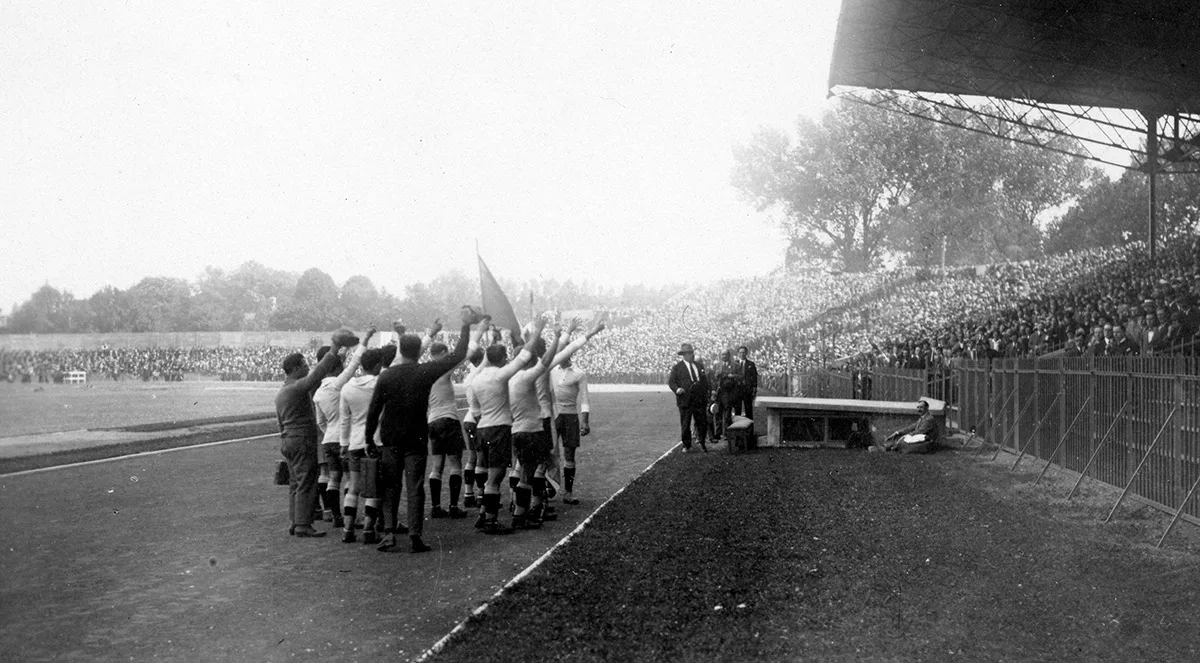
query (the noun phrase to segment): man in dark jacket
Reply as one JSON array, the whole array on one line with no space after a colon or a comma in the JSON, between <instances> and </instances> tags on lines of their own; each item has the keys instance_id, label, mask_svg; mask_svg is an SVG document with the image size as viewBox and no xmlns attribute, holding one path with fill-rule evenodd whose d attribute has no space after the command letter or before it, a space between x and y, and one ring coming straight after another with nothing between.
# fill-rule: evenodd
<instances>
[{"instance_id":1,"label":"man in dark jacket","mask_svg":"<svg viewBox=\"0 0 1200 663\"><path fill-rule=\"evenodd\" d=\"M381 461L384 486L384 518L387 535L379 548L383 552L396 549L397 515L402 477L408 488L408 518L412 553L421 553L431 549L422 540L425 496L424 485L428 451L428 428L427 413L432 386L441 376L457 367L465 358L472 324L479 323L479 315L467 306L462 309L462 324L458 341L451 354L423 363L418 363L422 347L422 339L411 333L400 337L398 345L400 362L382 373L376 383L368 411L365 436L368 454L375 455L374 434L379 429L383 448Z\"/></svg>"},{"instance_id":2,"label":"man in dark jacket","mask_svg":"<svg viewBox=\"0 0 1200 663\"><path fill-rule=\"evenodd\" d=\"M692 437L691 430L694 423L701 449L707 453L706 441L708 428L707 421L707 402L710 389L707 377L702 367L696 364L694 349L691 343L683 343L677 355L681 358L670 371L668 386L675 395L676 403L680 413L680 428L681 440L685 454L691 450Z\"/></svg>"},{"instance_id":3,"label":"man in dark jacket","mask_svg":"<svg viewBox=\"0 0 1200 663\"><path fill-rule=\"evenodd\" d=\"M926 401L922 400L917 403L918 420L911 425L898 429L886 438L887 442L884 446L884 450L904 453L931 453L936 447L939 435L939 427L937 421L929 411L929 406Z\"/></svg>"},{"instance_id":4,"label":"man in dark jacket","mask_svg":"<svg viewBox=\"0 0 1200 663\"><path fill-rule=\"evenodd\" d=\"M759 381L756 364L748 356L748 348L743 345L738 348L739 365L742 378L742 390L740 407L735 408L735 413L740 415L744 413L747 418L753 419L753 405L756 398Z\"/></svg>"},{"instance_id":5,"label":"man in dark jacket","mask_svg":"<svg viewBox=\"0 0 1200 663\"><path fill-rule=\"evenodd\" d=\"M281 362L286 379L274 398L281 438L281 452L288 464L290 481L289 496L289 534L300 537L322 537L326 534L312 528L313 514L318 504L318 442L319 434L312 397L321 384L323 378L333 370L340 360L339 336L335 335L327 352L310 373L304 354L292 353Z\"/></svg>"}]
</instances>

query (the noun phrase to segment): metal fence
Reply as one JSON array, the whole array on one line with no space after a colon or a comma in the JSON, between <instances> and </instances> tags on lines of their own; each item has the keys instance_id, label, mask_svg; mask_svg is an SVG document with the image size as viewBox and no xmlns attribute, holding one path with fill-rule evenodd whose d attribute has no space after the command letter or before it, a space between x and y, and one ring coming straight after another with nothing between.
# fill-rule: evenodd
<instances>
[{"instance_id":1,"label":"metal fence","mask_svg":"<svg viewBox=\"0 0 1200 663\"><path fill-rule=\"evenodd\" d=\"M992 362L961 362L942 370L878 369L867 371L815 371L793 382L799 389L794 395L881 400L916 400L923 396L947 401L947 425L981 437L990 454L1006 449L1015 454L1014 469L1029 455L1078 474L1075 489L1086 477L1123 489L1113 511L1129 494L1180 519L1200 524L1200 393L1200 357L1140 357L1104 358L1078 357L1049 359L1003 359Z\"/></svg>"},{"instance_id":2,"label":"metal fence","mask_svg":"<svg viewBox=\"0 0 1200 663\"><path fill-rule=\"evenodd\" d=\"M1164 357L1017 359L957 363L952 367L935 371L878 367L868 372L816 371L799 381L805 396L883 400L915 400L923 395L947 401L948 425L982 437L990 454L1005 449L1016 454L1013 468L1029 455L1079 474L1076 488L1085 476L1123 489L1121 500L1128 494L1178 517L1200 524L1200 500L1195 493L1200 483L1200 357Z\"/></svg>"},{"instance_id":3,"label":"metal fence","mask_svg":"<svg viewBox=\"0 0 1200 663\"><path fill-rule=\"evenodd\" d=\"M959 407L963 422L969 422L986 441L1018 453L1031 455L1123 489L1172 514L1181 507L1190 520L1200 516L1200 504L1193 497L1184 504L1200 477L1200 382L1196 359L1189 357L1155 358L1073 358L1048 361L1010 360L960 367L962 398Z\"/></svg>"}]
</instances>

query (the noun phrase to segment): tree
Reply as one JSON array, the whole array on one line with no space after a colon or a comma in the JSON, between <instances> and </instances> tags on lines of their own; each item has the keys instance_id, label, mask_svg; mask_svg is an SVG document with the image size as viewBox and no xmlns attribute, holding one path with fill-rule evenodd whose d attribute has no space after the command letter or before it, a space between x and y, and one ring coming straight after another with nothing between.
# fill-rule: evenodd
<instances>
[{"instance_id":1,"label":"tree","mask_svg":"<svg viewBox=\"0 0 1200 663\"><path fill-rule=\"evenodd\" d=\"M760 210L778 207L784 212L782 226L791 244L789 254L825 261L833 253L849 271L874 266L884 251L904 252L915 262L928 263L939 261L943 240L962 261L1031 256L1039 250L1041 237L1036 223L1043 214L1078 194L1088 172L1079 159L849 101L841 103L816 122L801 118L795 146L781 131L763 130L748 145L734 149L737 162L732 181ZM975 120L964 112L956 121L970 127Z\"/></svg>"},{"instance_id":2,"label":"tree","mask_svg":"<svg viewBox=\"0 0 1200 663\"><path fill-rule=\"evenodd\" d=\"M378 325L382 330L387 328L387 312L383 311L383 305L379 291L368 277L360 275L356 275L347 280L341 289L340 302L346 316L344 323L356 329L364 328L373 324Z\"/></svg>"},{"instance_id":3,"label":"tree","mask_svg":"<svg viewBox=\"0 0 1200 663\"><path fill-rule=\"evenodd\" d=\"M311 268L302 274L296 283L294 295L291 300L281 305L273 320L279 328L292 330L328 330L340 326L345 315L339 301L340 292L331 276L317 268Z\"/></svg>"},{"instance_id":4,"label":"tree","mask_svg":"<svg viewBox=\"0 0 1200 663\"><path fill-rule=\"evenodd\" d=\"M28 301L16 308L9 321L9 330L15 333L48 333L77 331L77 323L87 322L79 318L80 310L73 295L66 291L60 291L46 283L33 294Z\"/></svg>"},{"instance_id":5,"label":"tree","mask_svg":"<svg viewBox=\"0 0 1200 663\"><path fill-rule=\"evenodd\" d=\"M1127 169L1114 181L1102 175L1093 178L1086 192L1070 210L1048 227L1046 245L1047 252L1056 253L1079 249L1118 245L1134 240L1147 238L1148 190L1147 174ZM1160 238L1167 238L1177 234L1194 232L1200 218L1200 177L1193 175L1159 176L1156 197L1159 204L1156 215Z\"/></svg>"},{"instance_id":6,"label":"tree","mask_svg":"<svg viewBox=\"0 0 1200 663\"><path fill-rule=\"evenodd\" d=\"M903 114L885 112L870 106L843 102L816 122L802 117L797 123L797 143L793 146L786 135L776 130L762 130L749 145L735 149L736 166L732 181L761 211L780 205L784 211L783 230L794 246L816 260L835 255L847 270L860 271L874 265L889 244L888 235L928 173L928 156L936 152L927 124Z\"/></svg>"},{"instance_id":7,"label":"tree","mask_svg":"<svg viewBox=\"0 0 1200 663\"><path fill-rule=\"evenodd\" d=\"M187 281L178 278L158 277L146 277L127 291L131 321L130 332L170 332L186 329L190 314L190 304L191 290Z\"/></svg>"},{"instance_id":8,"label":"tree","mask_svg":"<svg viewBox=\"0 0 1200 663\"><path fill-rule=\"evenodd\" d=\"M130 299L127 293L110 285L102 288L92 295L88 301L91 316L90 321L90 328L94 331L102 333L111 333L131 330L133 323L133 316Z\"/></svg>"}]
</instances>

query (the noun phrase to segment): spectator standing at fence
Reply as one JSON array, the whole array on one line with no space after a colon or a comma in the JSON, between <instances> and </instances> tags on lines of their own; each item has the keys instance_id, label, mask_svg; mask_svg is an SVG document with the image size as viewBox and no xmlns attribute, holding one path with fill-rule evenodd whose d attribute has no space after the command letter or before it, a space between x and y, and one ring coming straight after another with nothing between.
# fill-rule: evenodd
<instances>
[{"instance_id":1,"label":"spectator standing at fence","mask_svg":"<svg viewBox=\"0 0 1200 663\"><path fill-rule=\"evenodd\" d=\"M312 397L323 379L335 366L341 349L339 336L335 335L331 340L331 349L310 372L305 356L300 353L289 354L281 363L286 379L274 398L281 437L281 452L289 466L289 516L291 524L288 533L300 537L320 537L326 534L312 528L313 514L318 504L317 486L318 472L318 442L319 436Z\"/></svg>"},{"instance_id":2,"label":"spectator standing at fence","mask_svg":"<svg viewBox=\"0 0 1200 663\"><path fill-rule=\"evenodd\" d=\"M1139 339L1140 351L1141 356L1153 356L1161 353L1166 347L1166 336L1165 329L1161 324L1155 312L1146 312Z\"/></svg>"},{"instance_id":3,"label":"spectator standing at fence","mask_svg":"<svg viewBox=\"0 0 1200 663\"><path fill-rule=\"evenodd\" d=\"M710 391L707 377L702 367L696 364L694 346L690 343L682 343L677 355L681 359L672 367L668 381L668 386L675 396L680 419L680 435L684 453L690 452L692 445L692 429L694 424L701 449L706 452L707 416L708 395Z\"/></svg>"},{"instance_id":4,"label":"spectator standing at fence","mask_svg":"<svg viewBox=\"0 0 1200 663\"><path fill-rule=\"evenodd\" d=\"M1085 356L1103 356L1106 344L1103 334L1103 327L1099 325L1092 327L1091 335L1088 340Z\"/></svg>"},{"instance_id":5,"label":"spectator standing at fence","mask_svg":"<svg viewBox=\"0 0 1200 663\"><path fill-rule=\"evenodd\" d=\"M753 406L756 398L759 380L757 367L756 363L749 358L749 352L747 346L743 345L738 348L738 370L741 376L742 382L741 402L735 409L735 413L753 419ZM863 397L869 398L869 395Z\"/></svg>"},{"instance_id":6,"label":"spectator standing at fence","mask_svg":"<svg viewBox=\"0 0 1200 663\"><path fill-rule=\"evenodd\" d=\"M1138 347L1126 334L1126 327L1122 324L1116 324L1113 328L1113 341L1106 350L1106 356L1132 356L1138 354Z\"/></svg>"}]
</instances>

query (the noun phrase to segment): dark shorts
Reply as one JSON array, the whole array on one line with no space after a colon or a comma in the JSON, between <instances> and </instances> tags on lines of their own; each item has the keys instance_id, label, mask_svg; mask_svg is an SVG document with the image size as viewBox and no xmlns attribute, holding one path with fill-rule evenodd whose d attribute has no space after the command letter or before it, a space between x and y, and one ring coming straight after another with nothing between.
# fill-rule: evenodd
<instances>
[{"instance_id":1,"label":"dark shorts","mask_svg":"<svg viewBox=\"0 0 1200 663\"><path fill-rule=\"evenodd\" d=\"M321 462L327 466L327 470L331 472L343 472L341 449L340 443L325 443L321 445Z\"/></svg>"},{"instance_id":2,"label":"dark shorts","mask_svg":"<svg viewBox=\"0 0 1200 663\"><path fill-rule=\"evenodd\" d=\"M553 442L544 430L535 433L525 432L512 432L512 444L522 468L526 468L530 471L549 460L553 451Z\"/></svg>"},{"instance_id":3,"label":"dark shorts","mask_svg":"<svg viewBox=\"0 0 1200 663\"><path fill-rule=\"evenodd\" d=\"M580 422L578 414L559 414L555 421L555 430L556 430L563 448L578 448L580 445Z\"/></svg>"},{"instance_id":4,"label":"dark shorts","mask_svg":"<svg viewBox=\"0 0 1200 663\"><path fill-rule=\"evenodd\" d=\"M477 424L474 422L464 422L463 426L467 439L467 448L474 453L480 449L477 433Z\"/></svg>"},{"instance_id":5,"label":"dark shorts","mask_svg":"<svg viewBox=\"0 0 1200 663\"><path fill-rule=\"evenodd\" d=\"M363 461L366 457L366 449L356 449L358 450L348 451L344 467L344 472L359 473L362 471Z\"/></svg>"},{"instance_id":6,"label":"dark shorts","mask_svg":"<svg viewBox=\"0 0 1200 663\"><path fill-rule=\"evenodd\" d=\"M447 455L454 456L461 455L464 449L462 425L459 420L449 417L442 417L429 424L430 455Z\"/></svg>"},{"instance_id":7,"label":"dark shorts","mask_svg":"<svg viewBox=\"0 0 1200 663\"><path fill-rule=\"evenodd\" d=\"M483 466L492 469L502 469L509 466L512 449L512 438L511 425L478 428L476 433L478 442L479 452L482 457L477 460L477 468Z\"/></svg>"}]
</instances>

